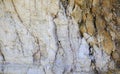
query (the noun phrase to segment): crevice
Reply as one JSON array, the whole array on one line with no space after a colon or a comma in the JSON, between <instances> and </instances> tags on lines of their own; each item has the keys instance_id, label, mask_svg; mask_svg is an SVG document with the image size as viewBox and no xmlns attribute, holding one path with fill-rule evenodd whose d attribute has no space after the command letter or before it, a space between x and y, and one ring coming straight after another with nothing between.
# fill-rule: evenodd
<instances>
[{"instance_id":1,"label":"crevice","mask_svg":"<svg viewBox=\"0 0 120 74\"><path fill-rule=\"evenodd\" d=\"M2 50L2 46L0 42L0 52L0 53L3 59L2 61L5 62L6 60L4 55L2 51L1 50Z\"/></svg>"},{"instance_id":2,"label":"crevice","mask_svg":"<svg viewBox=\"0 0 120 74\"><path fill-rule=\"evenodd\" d=\"M57 55L61 44L59 40L57 43L57 47L58 47L55 55L54 64L57 58Z\"/></svg>"},{"instance_id":3,"label":"crevice","mask_svg":"<svg viewBox=\"0 0 120 74\"><path fill-rule=\"evenodd\" d=\"M58 48L56 49L59 49L59 42L61 41L58 40L57 27L56 23L54 21L55 18L57 18L57 15L55 15L55 17L53 19L54 28L55 38L57 40L56 43L57 41L57 46Z\"/></svg>"},{"instance_id":4,"label":"crevice","mask_svg":"<svg viewBox=\"0 0 120 74\"><path fill-rule=\"evenodd\" d=\"M0 51L1 55L3 58L3 62L7 61L5 59L5 57L4 55L1 51L0 49Z\"/></svg>"},{"instance_id":5,"label":"crevice","mask_svg":"<svg viewBox=\"0 0 120 74\"><path fill-rule=\"evenodd\" d=\"M64 6L65 14L67 13L67 9L69 2L69 0L60 0L60 3L61 1L63 8Z\"/></svg>"},{"instance_id":6,"label":"crevice","mask_svg":"<svg viewBox=\"0 0 120 74\"><path fill-rule=\"evenodd\" d=\"M54 63L53 61L52 71L55 72L53 70L55 63L57 59L57 56L60 46L61 43L60 42L58 39L57 28L57 26L55 22L54 21L55 18L57 18L58 12L53 18L52 20L54 25L54 33L56 41L57 49L55 54Z\"/></svg>"},{"instance_id":7,"label":"crevice","mask_svg":"<svg viewBox=\"0 0 120 74\"><path fill-rule=\"evenodd\" d=\"M68 31L68 39L71 51L72 51L72 56L73 54L72 58L73 56L73 61L72 65L74 66L75 62L75 50L73 49L70 37L71 37L70 34L70 26L71 22L70 24L71 19L68 20L70 20L68 24L68 29L67 27ZM72 24L73 24L73 23L72 22ZM71 69L72 69L72 68L71 67Z\"/></svg>"},{"instance_id":8,"label":"crevice","mask_svg":"<svg viewBox=\"0 0 120 74\"><path fill-rule=\"evenodd\" d=\"M92 46L89 44L89 56L91 60L91 64L90 65L92 68L94 72L94 74L99 74L99 73L96 67L96 62L95 58L94 53L95 52Z\"/></svg>"},{"instance_id":9,"label":"crevice","mask_svg":"<svg viewBox=\"0 0 120 74\"><path fill-rule=\"evenodd\" d=\"M11 0L12 3L15 11L18 17L18 18L23 25L23 22L18 12L17 11L16 7L13 0Z\"/></svg>"},{"instance_id":10,"label":"crevice","mask_svg":"<svg viewBox=\"0 0 120 74\"><path fill-rule=\"evenodd\" d=\"M68 31L68 38L70 45L71 50L73 51L72 45L70 39L70 27L68 23L68 29L67 27Z\"/></svg>"},{"instance_id":11,"label":"crevice","mask_svg":"<svg viewBox=\"0 0 120 74\"><path fill-rule=\"evenodd\" d=\"M0 53L2 58L3 58L2 63L1 70L2 74L4 74L4 65L6 60L4 55L2 51L1 50L2 50L2 46L0 42Z\"/></svg>"},{"instance_id":12,"label":"crevice","mask_svg":"<svg viewBox=\"0 0 120 74\"><path fill-rule=\"evenodd\" d=\"M72 12L75 8L75 2L72 9Z\"/></svg>"},{"instance_id":13,"label":"crevice","mask_svg":"<svg viewBox=\"0 0 120 74\"><path fill-rule=\"evenodd\" d=\"M16 31L18 30L15 30L19 43L20 41L21 50L24 57L24 50L23 43L20 37L18 32Z\"/></svg>"},{"instance_id":14,"label":"crevice","mask_svg":"<svg viewBox=\"0 0 120 74\"><path fill-rule=\"evenodd\" d=\"M34 62L38 61L40 64L41 59L40 61L42 55L41 54L40 45L39 40L36 36L35 39L36 37L36 41L35 41L38 46L38 48L36 52L34 53L33 54L33 62ZM38 57L39 54L39 58L35 58ZM37 56L37 54L38 54L38 55Z\"/></svg>"},{"instance_id":15,"label":"crevice","mask_svg":"<svg viewBox=\"0 0 120 74\"><path fill-rule=\"evenodd\" d=\"M81 39L82 38L84 37L82 31L81 33L80 29L82 25L80 25L84 22L83 21L82 19L81 22L78 22L79 31L81 35Z\"/></svg>"},{"instance_id":16,"label":"crevice","mask_svg":"<svg viewBox=\"0 0 120 74\"><path fill-rule=\"evenodd\" d=\"M0 53L3 59L2 61L5 62L5 60L6 62L5 57L1 50L1 46L0 48Z\"/></svg>"},{"instance_id":17,"label":"crevice","mask_svg":"<svg viewBox=\"0 0 120 74\"><path fill-rule=\"evenodd\" d=\"M84 25L85 25L86 33L88 33L88 29L87 26L86 21L87 20L83 21ZM87 17L87 12L85 15L86 19Z\"/></svg>"},{"instance_id":18,"label":"crevice","mask_svg":"<svg viewBox=\"0 0 120 74\"><path fill-rule=\"evenodd\" d=\"M95 31L95 32L99 32L97 31L96 20L96 16L94 16L93 19L93 23Z\"/></svg>"},{"instance_id":19,"label":"crevice","mask_svg":"<svg viewBox=\"0 0 120 74\"><path fill-rule=\"evenodd\" d=\"M61 42L58 37L58 33L56 32L58 32L56 23L55 23L54 19L56 19L58 14L58 11L57 13L53 18L52 20L54 25L54 33L56 42L57 48L55 55L55 57L52 68L52 72L55 74L54 72L54 68L57 58L57 57L59 53L59 49L63 49L64 52L64 49L61 43Z\"/></svg>"}]
</instances>

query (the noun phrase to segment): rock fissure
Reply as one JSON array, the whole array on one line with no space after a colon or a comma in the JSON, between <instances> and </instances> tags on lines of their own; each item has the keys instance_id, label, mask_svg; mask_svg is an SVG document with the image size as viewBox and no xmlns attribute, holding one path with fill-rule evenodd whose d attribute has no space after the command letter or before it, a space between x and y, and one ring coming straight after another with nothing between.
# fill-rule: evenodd
<instances>
[{"instance_id":1,"label":"rock fissure","mask_svg":"<svg viewBox=\"0 0 120 74\"><path fill-rule=\"evenodd\" d=\"M117 0L8 0L0 0L0 40L4 46L3 45L0 49L0 61L2 62L4 61L9 63L28 64L29 62L29 65L33 64L32 66L23 70L20 68L15 70L23 72L21 74L31 73L40 74L106 74L111 70L118 70L120 64L120 60L119 45L120 45L119 41L119 23L120 25L119 19L120 21L119 12L119 1ZM0 67L0 72L5 73L10 73L8 72L9 70L11 74L17 74L16 71L12 71L12 67L10 68L7 63L4 67L5 68ZM119 74L118 72L114 72L114 73ZM116 1L117 3L114 2Z\"/></svg>"},{"instance_id":2,"label":"rock fissure","mask_svg":"<svg viewBox=\"0 0 120 74\"><path fill-rule=\"evenodd\" d=\"M38 46L38 48L36 52L34 53L33 54L33 62L36 62L41 64L40 59L41 61L41 55L42 57L40 47L40 42L38 38L36 36L36 42Z\"/></svg>"},{"instance_id":3,"label":"rock fissure","mask_svg":"<svg viewBox=\"0 0 120 74\"><path fill-rule=\"evenodd\" d=\"M15 31L19 42L21 47L21 50L24 57L24 50L23 43L18 32L16 31L18 30Z\"/></svg>"}]
</instances>

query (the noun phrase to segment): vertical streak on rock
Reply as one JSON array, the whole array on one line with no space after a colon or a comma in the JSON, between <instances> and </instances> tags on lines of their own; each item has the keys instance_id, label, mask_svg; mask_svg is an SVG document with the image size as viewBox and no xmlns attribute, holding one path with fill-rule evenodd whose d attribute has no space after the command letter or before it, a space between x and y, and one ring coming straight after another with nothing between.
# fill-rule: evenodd
<instances>
[{"instance_id":1,"label":"vertical streak on rock","mask_svg":"<svg viewBox=\"0 0 120 74\"><path fill-rule=\"evenodd\" d=\"M113 0L23 0L15 0L1 0L1 3L7 7L9 8L7 9L9 10L5 9L4 10L0 9L0 12L4 12L5 16L4 17L0 15L0 21L4 22L0 24L0 29L2 28L1 32L1 35L6 35L4 36L0 36L2 40L5 44L4 48L0 48L0 52L2 59L2 61L11 61L12 59L16 60L13 62L17 63L19 60L22 64L30 62L32 64L36 63L40 66L43 71L39 73L50 74L95 74L104 73L112 69L114 69L114 65L113 58L114 59L119 68L120 62L120 60L116 60L120 58L119 49L119 41L115 41L116 43L116 50L114 50L114 38L115 39L119 37L119 33L117 33L119 31L114 30L115 25L120 23L120 21L119 23L120 18L115 18L118 16L113 15ZM18 40L14 40L14 38L10 40L8 37L4 38L6 36L10 36L8 35L13 34L10 38L14 37ZM22 48L21 53L17 50ZM12 18L11 19L8 15L12 16ZM79 29L81 33L81 37L79 31ZM116 33L118 36L118 37L115 35ZM22 53L24 56L20 55ZM12 33L9 33L9 31L12 32ZM9 40L8 42L5 40ZM113 59L111 59L112 55ZM4 26L5 24L6 28ZM8 7L7 5L8 2ZM24 3L26 4L21 4Z\"/></svg>"},{"instance_id":2,"label":"vertical streak on rock","mask_svg":"<svg viewBox=\"0 0 120 74\"><path fill-rule=\"evenodd\" d=\"M38 46L38 48L36 52L34 53L33 54L33 62L37 63L35 64L40 63L41 65L40 59L41 61L41 55L40 46L40 42L38 38L36 36L36 42Z\"/></svg>"},{"instance_id":3,"label":"vertical streak on rock","mask_svg":"<svg viewBox=\"0 0 120 74\"><path fill-rule=\"evenodd\" d=\"M14 3L14 0L11 0L12 3L15 11L21 23L23 24L23 22L18 12Z\"/></svg>"},{"instance_id":4,"label":"vertical streak on rock","mask_svg":"<svg viewBox=\"0 0 120 74\"><path fill-rule=\"evenodd\" d=\"M56 14L52 19L54 26L54 31L55 37L57 48L57 49L55 53L55 57L52 68L53 73L55 74L55 73L54 69L57 58L58 53L59 49L59 43L57 30L57 26L55 22L54 21L54 20L57 16L59 14Z\"/></svg>"},{"instance_id":5,"label":"vertical streak on rock","mask_svg":"<svg viewBox=\"0 0 120 74\"><path fill-rule=\"evenodd\" d=\"M0 54L2 57L1 59L0 57L0 62L1 60L4 64L5 60L6 62L5 57L1 50L2 50L2 46L0 41Z\"/></svg>"},{"instance_id":6,"label":"vertical streak on rock","mask_svg":"<svg viewBox=\"0 0 120 74\"><path fill-rule=\"evenodd\" d=\"M24 56L24 49L23 44L18 32L16 31L18 30L15 30L17 37L20 43L21 48L23 56Z\"/></svg>"},{"instance_id":7,"label":"vertical streak on rock","mask_svg":"<svg viewBox=\"0 0 120 74\"><path fill-rule=\"evenodd\" d=\"M5 61L6 61L4 54L2 52L2 45L0 41L0 60L1 62L0 63L2 63L1 70L3 74L4 74L4 66L3 66Z\"/></svg>"}]
</instances>

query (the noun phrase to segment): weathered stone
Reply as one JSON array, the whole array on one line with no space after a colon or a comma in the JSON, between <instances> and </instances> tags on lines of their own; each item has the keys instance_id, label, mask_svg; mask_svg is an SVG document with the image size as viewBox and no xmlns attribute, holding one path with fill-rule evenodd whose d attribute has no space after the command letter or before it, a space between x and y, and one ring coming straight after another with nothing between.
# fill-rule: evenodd
<instances>
[{"instance_id":1,"label":"weathered stone","mask_svg":"<svg viewBox=\"0 0 120 74\"><path fill-rule=\"evenodd\" d=\"M81 22L82 17L81 13L82 15L82 11L76 4L74 10L75 11L73 11L71 15L72 15L76 22Z\"/></svg>"},{"instance_id":2,"label":"weathered stone","mask_svg":"<svg viewBox=\"0 0 120 74\"><path fill-rule=\"evenodd\" d=\"M104 49L106 53L111 54L111 53L114 49L114 45L110 36L105 30L103 33L103 38L104 38L102 42L101 42L103 46L103 50Z\"/></svg>"},{"instance_id":3,"label":"weathered stone","mask_svg":"<svg viewBox=\"0 0 120 74\"><path fill-rule=\"evenodd\" d=\"M0 73L9 74L102 74L107 73L107 71L111 70L116 71L116 68L119 68L120 63L119 42L115 41L115 39L119 39L120 30L119 29L120 24L118 14L118 10L116 15L114 8L120 10L118 9L113 7L115 1L111 0L0 0ZM112 73L116 73L118 72L114 72Z\"/></svg>"},{"instance_id":4,"label":"weathered stone","mask_svg":"<svg viewBox=\"0 0 120 74\"><path fill-rule=\"evenodd\" d=\"M93 35L95 34L95 30L94 25L93 17L89 12L87 15L86 23L87 33L92 36Z\"/></svg>"}]
</instances>

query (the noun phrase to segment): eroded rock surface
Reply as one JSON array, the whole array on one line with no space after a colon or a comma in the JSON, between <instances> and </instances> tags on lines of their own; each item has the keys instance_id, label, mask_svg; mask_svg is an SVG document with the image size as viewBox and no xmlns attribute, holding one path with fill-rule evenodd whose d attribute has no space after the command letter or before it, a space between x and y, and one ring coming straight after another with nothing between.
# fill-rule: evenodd
<instances>
[{"instance_id":1,"label":"eroded rock surface","mask_svg":"<svg viewBox=\"0 0 120 74\"><path fill-rule=\"evenodd\" d=\"M0 0L0 64L1 62L0 68L0 72L6 74L113 74L111 73L119 74L120 62L120 54L119 50L120 42L119 36L120 38L119 31L120 33L119 26L120 28L119 21L120 19L119 14L119 10L116 9L119 8L119 4L117 0Z\"/></svg>"}]
</instances>

